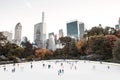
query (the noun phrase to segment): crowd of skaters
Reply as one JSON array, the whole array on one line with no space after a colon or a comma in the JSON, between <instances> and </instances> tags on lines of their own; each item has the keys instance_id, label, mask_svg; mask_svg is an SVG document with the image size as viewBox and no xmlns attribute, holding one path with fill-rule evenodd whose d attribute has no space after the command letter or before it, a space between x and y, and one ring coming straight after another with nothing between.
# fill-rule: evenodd
<instances>
[{"instance_id":1,"label":"crowd of skaters","mask_svg":"<svg viewBox=\"0 0 120 80\"><path fill-rule=\"evenodd\" d=\"M64 73L66 69L65 69L65 66L64 63L66 64L67 63L67 65L69 65L70 70L74 69L74 70L77 70L77 64L79 61L68 61L68 60L58 61L56 60L56 61L48 61L48 62L47 61L44 61L42 62L42 65L44 69L46 67L46 69L52 69L53 68L54 69L54 67L58 66L58 68L57 68L57 73L58 75L64 74ZM18 66L19 67L20 66L20 63L13 63L13 68L11 70L12 73L14 73L16 71L16 66ZM6 65L0 65L0 68L3 68L3 71L7 71L8 70ZM30 62L30 67L32 69L34 65L33 62ZM94 64L92 68L95 70L97 66ZM26 67L22 66L19 68L22 70ZM107 67L108 69L110 69L110 66L108 64ZM84 60L84 63L86 63L86 60ZM100 64L102 64L102 61L100 61ZM54 62L54 65L53 65ZM47 63L46 63L47 62ZM1 70L1 69L0 70Z\"/></svg>"}]
</instances>

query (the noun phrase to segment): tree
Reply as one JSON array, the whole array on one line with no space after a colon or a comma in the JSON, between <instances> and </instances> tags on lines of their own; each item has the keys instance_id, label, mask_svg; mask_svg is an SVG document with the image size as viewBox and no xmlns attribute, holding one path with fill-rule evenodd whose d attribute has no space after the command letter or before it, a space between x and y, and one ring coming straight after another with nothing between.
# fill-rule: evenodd
<instances>
[{"instance_id":1,"label":"tree","mask_svg":"<svg viewBox=\"0 0 120 80\"><path fill-rule=\"evenodd\" d=\"M109 42L111 48L113 49L114 45L114 43L117 39L118 38L114 35L107 35L105 36Z\"/></svg>"},{"instance_id":2,"label":"tree","mask_svg":"<svg viewBox=\"0 0 120 80\"><path fill-rule=\"evenodd\" d=\"M69 55L74 58L75 57L79 57L80 54L79 53L77 49L75 41L72 41L70 44L69 51Z\"/></svg>"},{"instance_id":3,"label":"tree","mask_svg":"<svg viewBox=\"0 0 120 80\"><path fill-rule=\"evenodd\" d=\"M112 45L111 45L109 40L104 36L94 36L90 37L89 43L89 47L88 50L91 51L87 53L90 54L94 54L99 55L103 55L106 59L111 58L112 58Z\"/></svg>"},{"instance_id":4,"label":"tree","mask_svg":"<svg viewBox=\"0 0 120 80\"><path fill-rule=\"evenodd\" d=\"M2 52L3 54L2 50L3 52L3 47L8 41L7 42L7 37L2 34L4 33L0 32L0 55L3 55Z\"/></svg>"},{"instance_id":5,"label":"tree","mask_svg":"<svg viewBox=\"0 0 120 80\"><path fill-rule=\"evenodd\" d=\"M53 54L50 50L46 49L37 49L35 52L35 56L41 59L46 59L51 58L49 57Z\"/></svg>"},{"instance_id":6,"label":"tree","mask_svg":"<svg viewBox=\"0 0 120 80\"><path fill-rule=\"evenodd\" d=\"M26 58L27 57L33 55L34 51L32 47L32 45L28 40L25 44L24 42L24 51L22 55L22 57Z\"/></svg>"},{"instance_id":7,"label":"tree","mask_svg":"<svg viewBox=\"0 0 120 80\"><path fill-rule=\"evenodd\" d=\"M120 30L116 31L116 35L119 39L120 37Z\"/></svg>"},{"instance_id":8,"label":"tree","mask_svg":"<svg viewBox=\"0 0 120 80\"><path fill-rule=\"evenodd\" d=\"M62 37L59 39L60 41L64 46L62 50L62 55L65 55L62 57L67 58L71 58L78 57L79 54L78 53L77 46L76 48L76 43L75 39L68 37Z\"/></svg>"},{"instance_id":9,"label":"tree","mask_svg":"<svg viewBox=\"0 0 120 80\"><path fill-rule=\"evenodd\" d=\"M11 43L8 42L3 48L3 55L7 56L8 57L14 56L17 57L21 57L22 53L23 53L24 49L20 47L15 44Z\"/></svg>"},{"instance_id":10,"label":"tree","mask_svg":"<svg viewBox=\"0 0 120 80\"><path fill-rule=\"evenodd\" d=\"M120 39L117 39L117 42L116 40L115 45L113 51L113 59L116 60L120 60Z\"/></svg>"},{"instance_id":11,"label":"tree","mask_svg":"<svg viewBox=\"0 0 120 80\"><path fill-rule=\"evenodd\" d=\"M76 46L78 51L81 55L85 55L86 53L87 45L87 41L85 40L81 40L77 42L76 41Z\"/></svg>"},{"instance_id":12,"label":"tree","mask_svg":"<svg viewBox=\"0 0 120 80\"><path fill-rule=\"evenodd\" d=\"M100 35L104 35L104 29L101 27L92 27L91 31L90 29L89 32L89 36Z\"/></svg>"}]
</instances>

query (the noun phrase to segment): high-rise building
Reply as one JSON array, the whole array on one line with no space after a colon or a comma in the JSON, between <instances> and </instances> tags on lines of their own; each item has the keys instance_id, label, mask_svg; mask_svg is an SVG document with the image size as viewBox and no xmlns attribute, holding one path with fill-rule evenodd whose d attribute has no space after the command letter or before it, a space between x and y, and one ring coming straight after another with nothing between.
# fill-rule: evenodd
<instances>
[{"instance_id":1,"label":"high-rise building","mask_svg":"<svg viewBox=\"0 0 120 80\"><path fill-rule=\"evenodd\" d=\"M57 49L56 48L55 43L55 37L54 32L50 32L52 33L49 33L49 37L48 44L48 49L53 50Z\"/></svg>"},{"instance_id":2,"label":"high-rise building","mask_svg":"<svg viewBox=\"0 0 120 80\"><path fill-rule=\"evenodd\" d=\"M49 38L52 36L54 36L54 32L52 32L48 34Z\"/></svg>"},{"instance_id":3,"label":"high-rise building","mask_svg":"<svg viewBox=\"0 0 120 80\"><path fill-rule=\"evenodd\" d=\"M46 48L46 23L44 21L44 12L42 12L42 22L40 23L35 24L34 27L34 41L37 45L39 48Z\"/></svg>"},{"instance_id":4,"label":"high-rise building","mask_svg":"<svg viewBox=\"0 0 120 80\"><path fill-rule=\"evenodd\" d=\"M119 17L118 23L119 24L115 25L115 29L119 30L120 28L120 19Z\"/></svg>"},{"instance_id":5,"label":"high-rise building","mask_svg":"<svg viewBox=\"0 0 120 80\"><path fill-rule=\"evenodd\" d=\"M15 27L14 40L15 43L19 45L20 45L22 33L22 27L21 23L17 23Z\"/></svg>"},{"instance_id":6,"label":"high-rise building","mask_svg":"<svg viewBox=\"0 0 120 80\"><path fill-rule=\"evenodd\" d=\"M60 29L59 32L59 38L64 36L63 29Z\"/></svg>"},{"instance_id":7,"label":"high-rise building","mask_svg":"<svg viewBox=\"0 0 120 80\"><path fill-rule=\"evenodd\" d=\"M67 36L73 38L77 39L81 39L83 37L84 31L84 23L76 21L72 21L72 22L67 23Z\"/></svg>"},{"instance_id":8,"label":"high-rise building","mask_svg":"<svg viewBox=\"0 0 120 80\"><path fill-rule=\"evenodd\" d=\"M82 39L84 34L84 23L80 22L79 25L79 39Z\"/></svg>"},{"instance_id":9,"label":"high-rise building","mask_svg":"<svg viewBox=\"0 0 120 80\"><path fill-rule=\"evenodd\" d=\"M4 36L8 38L6 39L11 42L12 42L12 33L7 31L1 31Z\"/></svg>"}]
</instances>

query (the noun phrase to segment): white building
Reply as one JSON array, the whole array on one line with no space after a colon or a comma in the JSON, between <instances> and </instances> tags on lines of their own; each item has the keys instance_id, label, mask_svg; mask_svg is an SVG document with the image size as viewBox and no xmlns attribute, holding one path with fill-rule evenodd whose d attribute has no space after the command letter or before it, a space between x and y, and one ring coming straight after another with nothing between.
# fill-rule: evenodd
<instances>
[{"instance_id":1,"label":"white building","mask_svg":"<svg viewBox=\"0 0 120 80\"><path fill-rule=\"evenodd\" d=\"M44 11L42 14L42 22L40 23L35 24L34 27L34 41L38 46L40 48L46 48L46 23L44 21Z\"/></svg>"},{"instance_id":2,"label":"white building","mask_svg":"<svg viewBox=\"0 0 120 80\"><path fill-rule=\"evenodd\" d=\"M49 38L48 45L48 49L49 49L54 51L56 48L55 42L54 33L49 33Z\"/></svg>"},{"instance_id":3,"label":"white building","mask_svg":"<svg viewBox=\"0 0 120 80\"><path fill-rule=\"evenodd\" d=\"M22 27L21 23L17 23L15 27L14 40L14 42L18 45L20 45L22 33Z\"/></svg>"},{"instance_id":4,"label":"white building","mask_svg":"<svg viewBox=\"0 0 120 80\"><path fill-rule=\"evenodd\" d=\"M64 36L63 29L60 29L59 32L59 38Z\"/></svg>"}]
</instances>

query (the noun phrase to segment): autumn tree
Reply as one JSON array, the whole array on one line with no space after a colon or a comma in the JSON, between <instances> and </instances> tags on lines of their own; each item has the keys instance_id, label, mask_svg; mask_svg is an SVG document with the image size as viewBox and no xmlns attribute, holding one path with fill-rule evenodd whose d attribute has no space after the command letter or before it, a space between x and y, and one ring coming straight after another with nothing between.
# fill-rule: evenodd
<instances>
[{"instance_id":1,"label":"autumn tree","mask_svg":"<svg viewBox=\"0 0 120 80\"><path fill-rule=\"evenodd\" d=\"M116 43L115 41L115 45L113 49L113 59L116 60L120 60L120 39L117 39Z\"/></svg>"},{"instance_id":2,"label":"autumn tree","mask_svg":"<svg viewBox=\"0 0 120 80\"><path fill-rule=\"evenodd\" d=\"M7 42L7 37L2 34L4 33L0 32L0 55L3 55L3 47L8 41Z\"/></svg>"},{"instance_id":3,"label":"autumn tree","mask_svg":"<svg viewBox=\"0 0 120 80\"><path fill-rule=\"evenodd\" d=\"M3 54L6 58L7 57L8 60L12 60L16 62L17 60L15 59L20 58L21 58L22 52L23 54L24 49L17 45L13 43L8 42L3 46L2 51L2 56Z\"/></svg>"},{"instance_id":4,"label":"autumn tree","mask_svg":"<svg viewBox=\"0 0 120 80\"><path fill-rule=\"evenodd\" d=\"M25 44L24 42L24 51L22 55L22 57L26 58L27 57L33 55L34 51L32 45L28 40Z\"/></svg>"},{"instance_id":5,"label":"autumn tree","mask_svg":"<svg viewBox=\"0 0 120 80\"><path fill-rule=\"evenodd\" d=\"M110 46L112 46L109 40L104 36L92 36L89 41L89 48L90 52L87 52L93 54L102 55L107 59L108 58L112 58L112 47Z\"/></svg>"},{"instance_id":6,"label":"autumn tree","mask_svg":"<svg viewBox=\"0 0 120 80\"><path fill-rule=\"evenodd\" d=\"M100 35L104 35L104 29L101 27L91 27L93 28L89 30L89 36Z\"/></svg>"},{"instance_id":7,"label":"autumn tree","mask_svg":"<svg viewBox=\"0 0 120 80\"><path fill-rule=\"evenodd\" d=\"M35 56L41 59L46 59L51 58L49 57L53 54L50 50L46 49L37 49L35 52Z\"/></svg>"},{"instance_id":8,"label":"autumn tree","mask_svg":"<svg viewBox=\"0 0 120 80\"><path fill-rule=\"evenodd\" d=\"M78 57L79 56L78 51L76 45L76 40L72 38L68 37L62 37L59 39L60 41L64 46L62 49L62 51L65 59L66 58L71 58Z\"/></svg>"},{"instance_id":9,"label":"autumn tree","mask_svg":"<svg viewBox=\"0 0 120 80\"><path fill-rule=\"evenodd\" d=\"M77 42L76 41L76 46L78 51L81 55L85 55L86 53L87 45L87 41L85 40L81 40Z\"/></svg>"},{"instance_id":10,"label":"autumn tree","mask_svg":"<svg viewBox=\"0 0 120 80\"><path fill-rule=\"evenodd\" d=\"M120 30L116 31L116 35L119 39L120 37Z\"/></svg>"}]
</instances>

